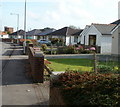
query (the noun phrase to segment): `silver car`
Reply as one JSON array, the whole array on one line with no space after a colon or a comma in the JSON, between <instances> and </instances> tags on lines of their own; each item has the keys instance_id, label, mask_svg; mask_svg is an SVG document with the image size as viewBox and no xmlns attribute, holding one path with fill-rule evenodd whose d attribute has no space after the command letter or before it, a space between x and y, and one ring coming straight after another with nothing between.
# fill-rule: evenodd
<instances>
[{"instance_id":1,"label":"silver car","mask_svg":"<svg viewBox=\"0 0 120 107\"><path fill-rule=\"evenodd\" d=\"M43 44L50 44L52 42L44 39L40 39L39 41L38 39L38 43Z\"/></svg>"}]
</instances>

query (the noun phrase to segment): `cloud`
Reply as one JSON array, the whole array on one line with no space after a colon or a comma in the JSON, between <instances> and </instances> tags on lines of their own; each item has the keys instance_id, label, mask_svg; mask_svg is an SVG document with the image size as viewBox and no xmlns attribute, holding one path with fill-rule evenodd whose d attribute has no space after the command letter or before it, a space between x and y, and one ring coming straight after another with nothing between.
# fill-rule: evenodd
<instances>
[{"instance_id":1,"label":"cloud","mask_svg":"<svg viewBox=\"0 0 120 107\"><path fill-rule=\"evenodd\" d=\"M57 28L63 27L64 26L73 25L81 27L85 27L86 24L97 23L105 23L108 21L114 21L113 18L117 17L116 14L114 14L116 10L115 11L115 7L117 10L117 2L120 0L102 0L104 1L96 0L26 0L28 2L36 2L40 3L40 6L36 7L34 6L33 8L37 8L38 9L33 9L31 8L29 11L27 10L28 17L27 15L28 21L28 26L32 25L33 26L38 26L38 27L42 26L46 27L49 26ZM19 1L20 1L24 2L25 0L13 0L14 2ZM8 0L4 0L2 1L6 1ZM111 14L112 11L112 16ZM43 3L43 7L42 5Z\"/></svg>"},{"instance_id":2,"label":"cloud","mask_svg":"<svg viewBox=\"0 0 120 107\"><path fill-rule=\"evenodd\" d=\"M39 14L31 11L27 11L27 17L31 19L32 20L39 20L40 16Z\"/></svg>"},{"instance_id":3,"label":"cloud","mask_svg":"<svg viewBox=\"0 0 120 107\"><path fill-rule=\"evenodd\" d=\"M56 5L55 9L51 10L47 10L44 14L43 16L44 18L45 19L41 18L46 21L44 22L48 22L48 24L55 25L53 24L57 24L57 26L61 26L59 25L63 26L70 25L72 24L76 26L81 26L81 24L83 25L83 23L85 23L80 21L82 21L85 20L83 21L87 20L91 21L95 19L94 15L90 12L89 11L82 8L80 7L83 5L83 1L81 0L76 0L76 2L73 0L59 0L57 4ZM77 22L81 22L82 23L80 23Z\"/></svg>"}]
</instances>

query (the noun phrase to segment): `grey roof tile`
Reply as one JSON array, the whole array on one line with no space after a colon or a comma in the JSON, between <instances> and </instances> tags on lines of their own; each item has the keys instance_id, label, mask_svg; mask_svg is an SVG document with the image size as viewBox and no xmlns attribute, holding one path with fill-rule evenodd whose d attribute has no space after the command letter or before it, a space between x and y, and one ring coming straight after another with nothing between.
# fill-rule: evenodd
<instances>
[{"instance_id":1,"label":"grey roof tile","mask_svg":"<svg viewBox=\"0 0 120 107\"><path fill-rule=\"evenodd\" d=\"M91 24L93 25L97 28L100 33L106 35L110 35L112 30L116 27L116 24Z\"/></svg>"},{"instance_id":2,"label":"grey roof tile","mask_svg":"<svg viewBox=\"0 0 120 107\"><path fill-rule=\"evenodd\" d=\"M81 29L75 29L68 27L64 27L62 28L57 30L53 32L48 34L49 35L64 36L71 35L79 31Z\"/></svg>"},{"instance_id":3,"label":"grey roof tile","mask_svg":"<svg viewBox=\"0 0 120 107\"><path fill-rule=\"evenodd\" d=\"M39 29L34 29L32 30L27 32L26 35L27 36L37 36L37 34L38 34L42 31Z\"/></svg>"},{"instance_id":4,"label":"grey roof tile","mask_svg":"<svg viewBox=\"0 0 120 107\"><path fill-rule=\"evenodd\" d=\"M46 30L37 34L39 36L43 36L53 32L54 31L56 30L54 29L49 29L47 30Z\"/></svg>"},{"instance_id":5,"label":"grey roof tile","mask_svg":"<svg viewBox=\"0 0 120 107\"><path fill-rule=\"evenodd\" d=\"M19 30L15 32L14 32L8 35L12 35L16 36L18 35L16 34L21 35L23 36L25 32L24 30Z\"/></svg>"}]
</instances>

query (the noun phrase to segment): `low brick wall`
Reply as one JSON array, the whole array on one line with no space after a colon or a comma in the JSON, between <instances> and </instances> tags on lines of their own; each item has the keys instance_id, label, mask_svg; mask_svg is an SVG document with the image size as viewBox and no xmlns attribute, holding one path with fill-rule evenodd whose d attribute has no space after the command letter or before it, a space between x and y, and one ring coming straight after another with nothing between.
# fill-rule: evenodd
<instances>
[{"instance_id":1,"label":"low brick wall","mask_svg":"<svg viewBox=\"0 0 120 107\"><path fill-rule=\"evenodd\" d=\"M25 39L27 40L23 39L18 39L20 45L23 45L23 42L26 41L32 41L33 43L33 45L37 45L37 40L35 39Z\"/></svg>"},{"instance_id":2,"label":"low brick wall","mask_svg":"<svg viewBox=\"0 0 120 107\"><path fill-rule=\"evenodd\" d=\"M31 69L31 73L34 81L37 82L43 83L44 77L43 79L44 73L44 56L42 52L40 51L35 51L33 47L29 47L28 51L28 55L29 59L28 57Z\"/></svg>"},{"instance_id":3,"label":"low brick wall","mask_svg":"<svg viewBox=\"0 0 120 107\"><path fill-rule=\"evenodd\" d=\"M2 38L2 42L12 42L13 40L14 39L6 38Z\"/></svg>"},{"instance_id":4,"label":"low brick wall","mask_svg":"<svg viewBox=\"0 0 120 107\"><path fill-rule=\"evenodd\" d=\"M53 81L56 81L58 77L59 76L51 76L50 85L50 90L49 101L49 105L54 107L55 106L62 106L67 107L67 104L64 102L63 97L61 93L61 90L58 88L53 86Z\"/></svg>"},{"instance_id":5,"label":"low brick wall","mask_svg":"<svg viewBox=\"0 0 120 107\"><path fill-rule=\"evenodd\" d=\"M64 107L68 107L67 106L64 101L62 97L61 92L59 88L51 87L50 88L50 94L49 105L52 106L63 106L64 104Z\"/></svg>"}]
</instances>

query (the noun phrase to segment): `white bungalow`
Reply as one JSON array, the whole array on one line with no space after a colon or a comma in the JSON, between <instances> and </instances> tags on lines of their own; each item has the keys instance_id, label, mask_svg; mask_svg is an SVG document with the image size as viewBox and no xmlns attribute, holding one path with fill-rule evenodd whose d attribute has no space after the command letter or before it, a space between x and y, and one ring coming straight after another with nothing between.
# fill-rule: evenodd
<instances>
[{"instance_id":1,"label":"white bungalow","mask_svg":"<svg viewBox=\"0 0 120 107\"><path fill-rule=\"evenodd\" d=\"M99 46L100 48L100 53L103 54L111 54L112 44L112 32L113 30L116 26L116 24L91 24L91 26L86 26L82 33L80 34L81 40L81 44L83 44L87 46Z\"/></svg>"}]
</instances>

